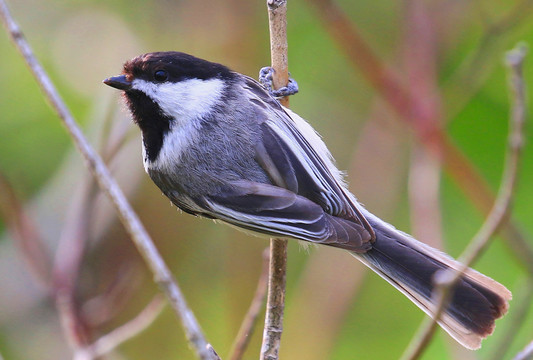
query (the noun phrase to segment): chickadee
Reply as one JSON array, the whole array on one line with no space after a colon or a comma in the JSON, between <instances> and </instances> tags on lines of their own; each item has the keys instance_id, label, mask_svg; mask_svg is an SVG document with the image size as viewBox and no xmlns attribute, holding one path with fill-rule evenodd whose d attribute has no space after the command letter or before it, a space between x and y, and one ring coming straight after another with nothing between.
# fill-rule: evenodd
<instances>
[{"instance_id":1,"label":"chickadee","mask_svg":"<svg viewBox=\"0 0 533 360\"><path fill-rule=\"evenodd\" d=\"M155 52L139 56L125 63L121 75L105 79L104 83L122 91L133 118L142 133L144 168L153 181L176 206L187 213L221 221L245 229L275 237L290 238L326 245L346 250L395 287L429 315L433 314L435 306L432 296L434 273L449 268L459 269L460 264L447 255L416 240L383 221L363 208L348 190L343 178L325 144L311 126L298 115L284 107L255 80L221 65L178 52ZM504 286L469 268L457 285L451 300L439 322L440 326L462 345L470 349L479 349L482 339L494 332L495 320L506 314L511 294Z\"/></svg>"}]
</instances>

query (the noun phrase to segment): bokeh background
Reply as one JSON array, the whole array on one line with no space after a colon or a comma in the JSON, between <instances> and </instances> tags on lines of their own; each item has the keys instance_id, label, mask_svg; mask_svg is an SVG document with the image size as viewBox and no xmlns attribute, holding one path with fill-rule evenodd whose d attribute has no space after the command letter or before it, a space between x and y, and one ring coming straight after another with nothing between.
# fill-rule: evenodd
<instances>
[{"instance_id":1,"label":"bokeh background","mask_svg":"<svg viewBox=\"0 0 533 360\"><path fill-rule=\"evenodd\" d=\"M368 70L357 67L346 54L349 49L329 35L319 0L290 0L288 15L289 67L302 92L291 99L291 108L307 119L320 132L341 168L348 171L350 188L371 211L405 231L458 257L484 220L478 204L491 199L473 199L435 157L428 154L410 124L439 122L492 193L497 191L503 167L509 112L509 89L502 55L519 41L533 42L532 1L379 0L371 1L336 0L339 7L369 47L419 103L418 111L402 117L368 80ZM225 359L254 293L261 268L261 255L268 242L207 221L179 213L143 173L139 131L132 126L116 91L101 84L103 78L120 73L122 62L140 53L162 50L178 50L227 65L254 78L261 67L269 64L268 19L264 0L89 1L19 0L9 2L11 10L76 118L97 149L103 154L175 275L208 338L220 355ZM136 316L158 293L150 275L108 203L99 195L76 150L4 31L0 36L0 202L0 354L5 359L72 359L72 344L90 343ZM282 359L398 359L424 317L409 301L346 253L322 247L305 249L290 241L284 333L280 355ZM533 318L529 311L532 288L526 247L511 247L507 238L497 236L475 268L505 284L515 294L508 317L498 321L496 331L478 352L465 351L440 331L422 359L510 359L533 338ZM150 326L106 356L110 359L194 359L175 314L166 307ZM533 248L533 150L529 125L512 220L525 236L526 245ZM262 332L263 311L245 359L258 358ZM525 65L526 84L533 84L533 60L528 58ZM74 328L64 324L68 318L76 320Z\"/></svg>"}]
</instances>

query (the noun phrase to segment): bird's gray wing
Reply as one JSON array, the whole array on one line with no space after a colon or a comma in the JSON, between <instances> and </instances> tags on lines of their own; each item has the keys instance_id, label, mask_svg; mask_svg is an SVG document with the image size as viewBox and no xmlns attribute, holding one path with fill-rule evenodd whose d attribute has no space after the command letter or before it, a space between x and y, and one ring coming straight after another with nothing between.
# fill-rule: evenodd
<instances>
[{"instance_id":1,"label":"bird's gray wing","mask_svg":"<svg viewBox=\"0 0 533 360\"><path fill-rule=\"evenodd\" d=\"M372 229L359 209L356 200L350 195L341 182L341 175L334 165L327 149L319 137L309 125L295 114L290 114L268 95L260 85L252 79L247 79L246 83L251 94L251 103L256 106L256 116L260 124L261 139L256 146L256 160L269 176L273 184L285 188L318 204L328 214L360 224L362 230L361 237L364 241L371 241L374 235Z\"/></svg>"},{"instance_id":2,"label":"bird's gray wing","mask_svg":"<svg viewBox=\"0 0 533 360\"><path fill-rule=\"evenodd\" d=\"M242 228L278 237L289 237L321 244L325 244L358 252L365 252L370 248L370 244L364 236L365 230L360 223L330 215L319 205L305 197L278 186L245 180L238 180L226 184L221 192L215 195L208 195L194 201L202 210L203 214Z\"/></svg>"}]
</instances>

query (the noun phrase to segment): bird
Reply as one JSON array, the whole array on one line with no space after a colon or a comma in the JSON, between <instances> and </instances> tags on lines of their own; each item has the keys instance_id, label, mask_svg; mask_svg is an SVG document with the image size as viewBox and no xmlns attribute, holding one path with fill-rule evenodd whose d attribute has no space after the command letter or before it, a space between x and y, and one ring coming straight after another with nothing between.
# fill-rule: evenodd
<instances>
[{"instance_id":1,"label":"bird","mask_svg":"<svg viewBox=\"0 0 533 360\"><path fill-rule=\"evenodd\" d=\"M281 105L277 98L255 79L234 71L223 65L198 58L182 52L167 51L142 54L124 63L121 74L103 80L105 84L122 91L124 101L141 133L144 170L167 198L183 212L225 223L245 231L267 236L291 239L338 248L350 253L402 293L429 316L435 316L434 277L449 269L459 270L462 265L450 256L419 241L382 220L363 207L349 190L344 174L338 169L330 152L321 138L308 122L289 109ZM501 318L507 311L512 294L504 285L468 267L455 286L453 293L438 323L451 337L468 349L479 349L483 339L493 333L496 319Z\"/></svg>"}]
</instances>

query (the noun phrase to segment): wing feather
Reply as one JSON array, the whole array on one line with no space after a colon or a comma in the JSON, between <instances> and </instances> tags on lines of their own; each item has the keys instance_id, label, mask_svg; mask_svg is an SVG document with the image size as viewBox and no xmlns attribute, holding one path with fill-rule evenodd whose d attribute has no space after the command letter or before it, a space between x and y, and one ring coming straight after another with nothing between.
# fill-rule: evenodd
<instances>
[{"instance_id":1,"label":"wing feather","mask_svg":"<svg viewBox=\"0 0 533 360\"><path fill-rule=\"evenodd\" d=\"M373 230L359 208L356 200L346 189L339 172L335 166L328 150L320 138L308 124L297 115L282 107L269 96L253 79L247 78L246 83L253 98L251 104L269 103L268 107L257 106L257 113L265 115L259 117L262 121L260 125L262 140L256 147L256 159L270 177L273 183L290 190L313 201L321 206L325 212L333 216L351 220L360 224L366 233L361 234L362 238L371 242L374 238Z\"/></svg>"},{"instance_id":2,"label":"wing feather","mask_svg":"<svg viewBox=\"0 0 533 360\"><path fill-rule=\"evenodd\" d=\"M359 252L367 251L370 247L370 243L363 237L365 230L361 224L345 219L336 217L326 213L321 206L302 196L283 188L273 185L240 180L228 184L224 190L218 194L206 196L197 202L201 207L203 212L236 226L278 237L290 237L317 243L326 244Z\"/></svg>"}]
</instances>

